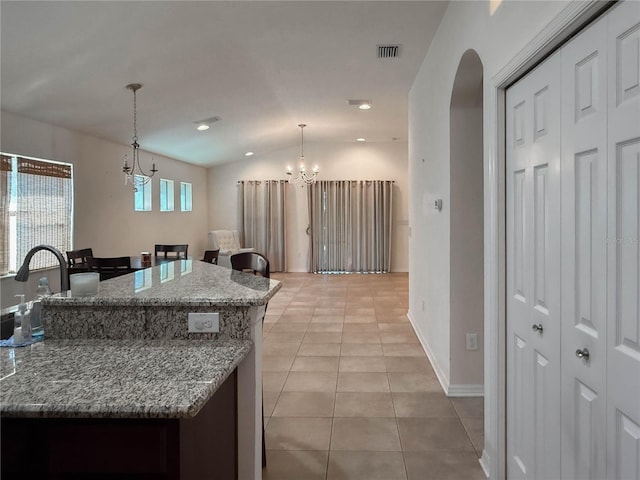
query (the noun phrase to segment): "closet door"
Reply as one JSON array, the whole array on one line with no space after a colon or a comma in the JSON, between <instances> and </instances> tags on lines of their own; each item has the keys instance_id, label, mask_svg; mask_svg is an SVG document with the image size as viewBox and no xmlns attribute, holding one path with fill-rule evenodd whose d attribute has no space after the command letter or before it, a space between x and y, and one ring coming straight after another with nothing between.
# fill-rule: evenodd
<instances>
[{"instance_id":1,"label":"closet door","mask_svg":"<svg viewBox=\"0 0 640 480\"><path fill-rule=\"evenodd\" d=\"M605 469L606 336L607 264L607 35L605 16L562 47L562 239L561 280L562 300L562 475L562 479L599 480L606 478Z\"/></svg>"},{"instance_id":2,"label":"closet door","mask_svg":"<svg viewBox=\"0 0 640 480\"><path fill-rule=\"evenodd\" d=\"M509 479L557 479L560 471L560 257L560 58L556 53L507 91L507 281L508 288L507 323L507 471Z\"/></svg>"},{"instance_id":3,"label":"closet door","mask_svg":"<svg viewBox=\"0 0 640 480\"><path fill-rule=\"evenodd\" d=\"M627 1L613 10L608 16L608 49L609 53L608 112L608 232L607 241L609 258L608 295L607 379L608 400L607 405L607 478L640 480L640 274L639 270L640 260L640 77L640 2Z\"/></svg>"}]
</instances>

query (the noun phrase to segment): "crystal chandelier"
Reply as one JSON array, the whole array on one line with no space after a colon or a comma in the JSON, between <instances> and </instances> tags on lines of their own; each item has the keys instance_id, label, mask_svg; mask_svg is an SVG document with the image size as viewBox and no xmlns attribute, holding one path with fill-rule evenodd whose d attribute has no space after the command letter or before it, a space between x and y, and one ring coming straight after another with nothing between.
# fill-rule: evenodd
<instances>
[{"instance_id":1,"label":"crystal chandelier","mask_svg":"<svg viewBox=\"0 0 640 480\"><path fill-rule=\"evenodd\" d=\"M133 94L133 141L131 145L132 149L132 162L129 166L128 159L128 155L124 155L124 162L122 170L125 175L125 185L129 183L132 185L134 191L137 191L137 188L149 182L151 178L158 171L153 162L150 174L143 171L140 164L138 139L137 134L137 112L136 93L142 86L142 84L134 83L126 86L126 89L131 90Z\"/></svg>"},{"instance_id":2,"label":"crystal chandelier","mask_svg":"<svg viewBox=\"0 0 640 480\"><path fill-rule=\"evenodd\" d=\"M287 167L288 182L292 184L300 185L302 186L315 183L319 170L318 165L314 166L311 173L307 172L305 166L303 149L304 145L304 141L303 130L306 124L299 124L301 131L300 163L298 171L295 175L291 166Z\"/></svg>"}]
</instances>

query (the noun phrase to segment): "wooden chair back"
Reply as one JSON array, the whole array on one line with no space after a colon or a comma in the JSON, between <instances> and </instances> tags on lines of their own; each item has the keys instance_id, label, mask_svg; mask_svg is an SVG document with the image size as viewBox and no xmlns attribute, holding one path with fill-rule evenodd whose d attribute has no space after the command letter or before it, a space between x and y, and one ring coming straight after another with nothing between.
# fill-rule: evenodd
<instances>
[{"instance_id":1,"label":"wooden chair back","mask_svg":"<svg viewBox=\"0 0 640 480\"><path fill-rule=\"evenodd\" d=\"M220 249L215 249L217 250L205 250L204 255L202 261L218 265L218 258Z\"/></svg>"},{"instance_id":2,"label":"wooden chair back","mask_svg":"<svg viewBox=\"0 0 640 480\"><path fill-rule=\"evenodd\" d=\"M101 281L127 274L132 272L131 265L131 258L127 256L125 257L88 257L89 270L99 272Z\"/></svg>"},{"instance_id":3,"label":"wooden chair back","mask_svg":"<svg viewBox=\"0 0 640 480\"><path fill-rule=\"evenodd\" d=\"M164 258L168 258L168 253L175 253L175 258L187 258L188 244L173 245L165 244L155 244L154 253L157 258L161 253Z\"/></svg>"},{"instance_id":4,"label":"wooden chair back","mask_svg":"<svg viewBox=\"0 0 640 480\"><path fill-rule=\"evenodd\" d=\"M239 271L250 271L255 274L270 278L270 271L269 262L267 258L261 254L256 252L243 252L241 253L235 254L230 257L232 269Z\"/></svg>"},{"instance_id":5,"label":"wooden chair back","mask_svg":"<svg viewBox=\"0 0 640 480\"><path fill-rule=\"evenodd\" d=\"M68 261L68 269L80 269L82 268L87 269L88 267L87 257L93 257L92 248L83 248L85 249L80 249L66 252L67 257Z\"/></svg>"}]
</instances>

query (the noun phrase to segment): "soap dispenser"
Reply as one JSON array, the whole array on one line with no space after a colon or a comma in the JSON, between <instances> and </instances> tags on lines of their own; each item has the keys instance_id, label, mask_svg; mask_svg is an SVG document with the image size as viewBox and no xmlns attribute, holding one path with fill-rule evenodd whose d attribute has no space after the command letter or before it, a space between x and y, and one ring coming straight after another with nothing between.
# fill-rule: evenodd
<instances>
[{"instance_id":1,"label":"soap dispenser","mask_svg":"<svg viewBox=\"0 0 640 480\"><path fill-rule=\"evenodd\" d=\"M18 345L31 342L31 324L30 311L27 307L27 305L24 300L25 295L23 294L14 295L20 298L20 303L18 307L18 311L14 314L14 343Z\"/></svg>"}]
</instances>

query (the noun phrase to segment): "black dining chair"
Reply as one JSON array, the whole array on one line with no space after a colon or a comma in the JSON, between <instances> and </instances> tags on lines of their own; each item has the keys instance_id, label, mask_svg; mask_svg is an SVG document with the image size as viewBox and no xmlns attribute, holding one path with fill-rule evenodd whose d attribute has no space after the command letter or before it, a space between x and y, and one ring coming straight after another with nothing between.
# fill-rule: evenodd
<instances>
[{"instance_id":1,"label":"black dining chair","mask_svg":"<svg viewBox=\"0 0 640 480\"><path fill-rule=\"evenodd\" d=\"M233 270L251 273L265 277L270 279L270 268L268 259L260 253L254 252L244 252L231 255L230 259ZM262 466L266 468L266 447L265 440L264 417L264 399L263 401L262 448Z\"/></svg>"},{"instance_id":2,"label":"black dining chair","mask_svg":"<svg viewBox=\"0 0 640 480\"><path fill-rule=\"evenodd\" d=\"M248 272L268 278L270 277L270 268L268 259L260 253L254 252L243 252L232 255L230 259L233 270Z\"/></svg>"},{"instance_id":3,"label":"black dining chair","mask_svg":"<svg viewBox=\"0 0 640 480\"><path fill-rule=\"evenodd\" d=\"M88 262L89 270L98 272L100 275L100 281L101 281L127 274L132 272L131 265L131 259L128 257L88 257Z\"/></svg>"},{"instance_id":4,"label":"black dining chair","mask_svg":"<svg viewBox=\"0 0 640 480\"><path fill-rule=\"evenodd\" d=\"M220 249L215 249L217 250L205 250L204 255L202 261L218 265L218 258Z\"/></svg>"},{"instance_id":5,"label":"black dining chair","mask_svg":"<svg viewBox=\"0 0 640 480\"><path fill-rule=\"evenodd\" d=\"M67 266L67 277L74 273L78 273L85 272L89 271L89 267L87 259L89 257L93 257L93 253L91 248L86 248L82 249L79 249L66 252L68 265Z\"/></svg>"},{"instance_id":6,"label":"black dining chair","mask_svg":"<svg viewBox=\"0 0 640 480\"><path fill-rule=\"evenodd\" d=\"M155 244L154 252L156 257L161 256L158 254L162 254L163 258L175 257L176 258L182 258L186 259L188 254L187 252L188 248L188 244L176 244L172 245L166 244ZM175 255L168 256L168 253L175 253Z\"/></svg>"}]
</instances>

